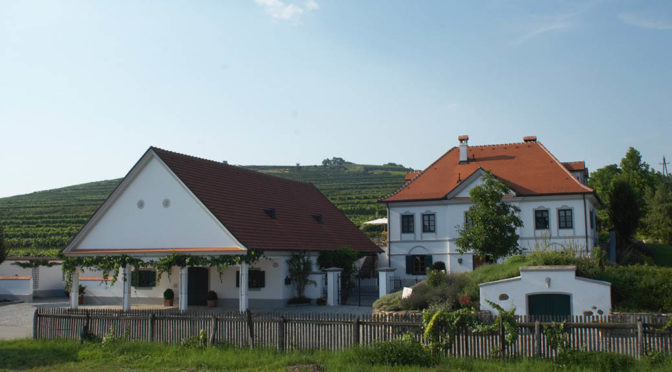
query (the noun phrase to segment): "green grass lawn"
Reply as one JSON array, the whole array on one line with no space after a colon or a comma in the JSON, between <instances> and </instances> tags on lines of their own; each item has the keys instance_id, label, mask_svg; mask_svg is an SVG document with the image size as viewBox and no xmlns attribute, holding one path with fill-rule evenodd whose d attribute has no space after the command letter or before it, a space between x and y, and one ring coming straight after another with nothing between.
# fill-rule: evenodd
<instances>
[{"instance_id":1,"label":"green grass lawn","mask_svg":"<svg viewBox=\"0 0 672 372\"><path fill-rule=\"evenodd\" d=\"M672 245L659 244L647 243L647 245L654 249L656 253L654 259L656 265L661 266L672 267Z\"/></svg>"},{"instance_id":2,"label":"green grass lawn","mask_svg":"<svg viewBox=\"0 0 672 372\"><path fill-rule=\"evenodd\" d=\"M668 356L635 361L634 359L610 354L584 354L574 362L563 365L547 360L530 360L524 359L500 361L442 358L435 367L373 365L363 359L361 349L351 349L341 352L320 351L279 353L271 350L248 350L222 346L206 348L189 347L141 342L117 342L106 345L99 343L79 343L71 341L55 340L50 341L13 340L0 342L0 369L6 370L63 371L82 371L86 370L107 371L130 370L180 370L197 371L208 370L241 371L450 371L605 371L623 370L644 371L668 371L672 369L672 358Z\"/></svg>"}]
</instances>

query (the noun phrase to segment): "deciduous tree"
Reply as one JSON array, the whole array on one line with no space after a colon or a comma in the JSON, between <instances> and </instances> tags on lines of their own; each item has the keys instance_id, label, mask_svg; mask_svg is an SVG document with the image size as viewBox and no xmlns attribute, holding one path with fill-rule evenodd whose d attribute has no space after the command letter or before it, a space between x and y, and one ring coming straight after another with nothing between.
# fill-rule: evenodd
<instances>
[{"instance_id":1,"label":"deciduous tree","mask_svg":"<svg viewBox=\"0 0 672 372\"><path fill-rule=\"evenodd\" d=\"M503 196L509 193L509 188L488 171L483 177L484 183L473 188L470 192L472 205L466 213L467 223L462 227L458 227L459 236L456 242L460 253L471 251L478 255L489 257L495 260L504 257L521 252L520 251L516 229L523 225L522 221L518 216L519 208L503 201Z\"/></svg>"}]
</instances>

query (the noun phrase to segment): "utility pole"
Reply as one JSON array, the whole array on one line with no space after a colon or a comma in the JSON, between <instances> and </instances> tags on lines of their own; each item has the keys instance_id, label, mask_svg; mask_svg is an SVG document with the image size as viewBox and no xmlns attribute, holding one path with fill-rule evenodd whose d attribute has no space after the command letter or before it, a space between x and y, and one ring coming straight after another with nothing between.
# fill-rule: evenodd
<instances>
[{"instance_id":1,"label":"utility pole","mask_svg":"<svg viewBox=\"0 0 672 372\"><path fill-rule=\"evenodd\" d=\"M671 164L668 162L666 162L666 159L664 155L661 163L662 167L662 172L663 176L668 177L669 175L668 169L667 168L667 164Z\"/></svg>"}]
</instances>

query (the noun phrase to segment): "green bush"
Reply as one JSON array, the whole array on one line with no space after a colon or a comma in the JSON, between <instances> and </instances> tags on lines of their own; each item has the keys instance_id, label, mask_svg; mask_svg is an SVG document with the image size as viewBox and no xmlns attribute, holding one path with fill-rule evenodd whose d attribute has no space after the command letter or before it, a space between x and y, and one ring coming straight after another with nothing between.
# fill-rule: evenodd
<instances>
[{"instance_id":1,"label":"green bush","mask_svg":"<svg viewBox=\"0 0 672 372\"><path fill-rule=\"evenodd\" d=\"M383 296L376 300L373 305L373 308L385 311L395 311L402 310L401 303L401 298L402 292L398 291Z\"/></svg>"},{"instance_id":2,"label":"green bush","mask_svg":"<svg viewBox=\"0 0 672 372\"><path fill-rule=\"evenodd\" d=\"M403 365L414 365L428 367L435 365L439 361L431 353L431 352L416 340L412 334L406 334L400 338L385 342L375 342L372 346L360 348L356 350L356 354L360 361L373 365L388 365L392 366Z\"/></svg>"},{"instance_id":3,"label":"green bush","mask_svg":"<svg viewBox=\"0 0 672 372\"><path fill-rule=\"evenodd\" d=\"M444 304L443 308L454 309L459 308L459 296L468 281L465 275L461 274L447 274L441 271L428 269L427 274L427 280L414 285L412 294L407 298L401 300L401 308L409 310L422 310L427 308L433 304Z\"/></svg>"},{"instance_id":4,"label":"green bush","mask_svg":"<svg viewBox=\"0 0 672 372\"><path fill-rule=\"evenodd\" d=\"M672 268L640 265L632 265L624 266L607 267L600 273L592 278L610 282L612 289L612 304L615 309L622 311L672 312Z\"/></svg>"}]
</instances>

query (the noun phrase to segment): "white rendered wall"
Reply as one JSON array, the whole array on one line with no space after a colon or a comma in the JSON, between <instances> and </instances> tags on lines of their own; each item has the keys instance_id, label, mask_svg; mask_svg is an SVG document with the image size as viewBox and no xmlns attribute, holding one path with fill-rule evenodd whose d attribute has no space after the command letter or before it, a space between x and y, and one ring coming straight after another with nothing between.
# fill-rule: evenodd
<instances>
[{"instance_id":1,"label":"white rendered wall","mask_svg":"<svg viewBox=\"0 0 672 372\"><path fill-rule=\"evenodd\" d=\"M4 279L0 278L0 299L11 299L20 298L26 300L31 300L33 291L32 286L32 281L31 277L18 276L15 278L28 278L26 279Z\"/></svg>"},{"instance_id":2,"label":"white rendered wall","mask_svg":"<svg viewBox=\"0 0 672 372\"><path fill-rule=\"evenodd\" d=\"M116 282L112 285L105 283L98 279L88 279L102 277L102 273L96 270L84 269L80 272L80 285L86 286L86 296L99 297L122 297L122 274L120 273ZM159 279L157 276L156 286L148 288L131 286L131 303L133 303L133 298L162 298L164 290L169 288L173 289L176 299L178 296L179 274L179 268L173 266L170 277L166 272Z\"/></svg>"},{"instance_id":3,"label":"white rendered wall","mask_svg":"<svg viewBox=\"0 0 672 372\"><path fill-rule=\"evenodd\" d=\"M60 264L49 267L43 266L39 266L39 277L37 290L41 292L47 291L51 291L60 295L60 291L64 290L65 286L63 279L62 272L62 268Z\"/></svg>"},{"instance_id":4,"label":"white rendered wall","mask_svg":"<svg viewBox=\"0 0 672 372\"><path fill-rule=\"evenodd\" d=\"M13 264L19 262L28 262L26 261L5 260L4 262L0 263L0 276L32 276L32 270L29 268L22 268L19 266Z\"/></svg>"},{"instance_id":5,"label":"white rendered wall","mask_svg":"<svg viewBox=\"0 0 672 372\"><path fill-rule=\"evenodd\" d=\"M157 158L152 158L137 175L85 237L78 244L77 249L131 249L176 248L234 247L238 245L219 223L189 192L166 167ZM163 204L164 199L169 199L169 206L165 208ZM138 203L141 199L144 204L143 209L138 208Z\"/></svg>"},{"instance_id":6,"label":"white rendered wall","mask_svg":"<svg viewBox=\"0 0 672 372\"><path fill-rule=\"evenodd\" d=\"M496 312L485 300L489 300L499 305L506 310L516 308L515 315L527 315L527 296L531 294L570 294L570 303L572 315L581 315L588 310L597 316L600 309L605 316L611 312L611 288L609 283L576 277L574 270L556 271L551 270L545 271L521 271L521 277L507 279L495 282L485 283L480 284L480 302L481 310ZM507 294L508 300L499 300L501 294ZM546 278L550 278L550 286L546 287Z\"/></svg>"}]
</instances>

